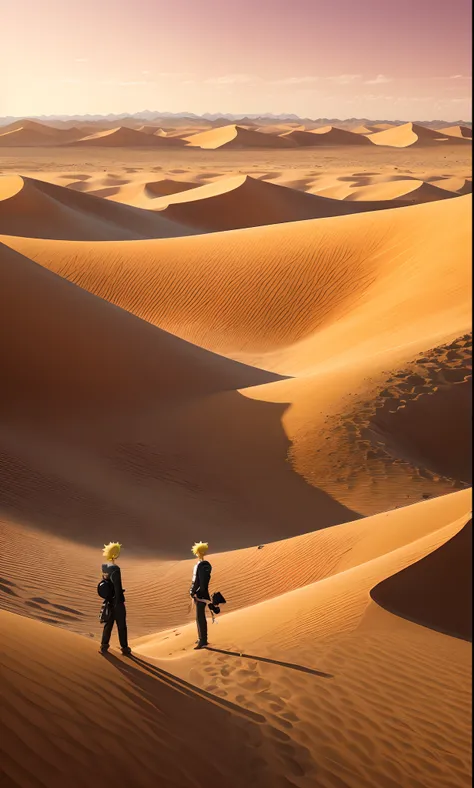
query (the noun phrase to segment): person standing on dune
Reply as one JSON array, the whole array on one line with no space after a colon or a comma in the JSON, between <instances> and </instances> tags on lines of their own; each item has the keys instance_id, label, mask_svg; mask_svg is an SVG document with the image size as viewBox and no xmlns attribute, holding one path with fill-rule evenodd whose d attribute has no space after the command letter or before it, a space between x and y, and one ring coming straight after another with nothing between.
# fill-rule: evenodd
<instances>
[{"instance_id":1,"label":"person standing on dune","mask_svg":"<svg viewBox=\"0 0 474 788\"><path fill-rule=\"evenodd\" d=\"M116 622L122 654L127 656L131 654L131 650L128 644L124 590L122 586L120 567L116 563L121 551L121 545L117 542L111 542L103 547L103 555L107 563L102 564L102 572L103 578L111 584L110 616L104 624L100 650L104 655L109 649L109 644L114 622Z\"/></svg>"},{"instance_id":2,"label":"person standing on dune","mask_svg":"<svg viewBox=\"0 0 474 788\"><path fill-rule=\"evenodd\" d=\"M209 548L208 543L198 542L193 545L192 550L197 559L194 569L190 594L194 602L196 609L196 619L198 634L198 640L194 650L199 650L208 646L208 638L206 614L206 608L210 601L209 590L209 584L211 576L212 567L209 561L204 558Z\"/></svg>"}]
</instances>

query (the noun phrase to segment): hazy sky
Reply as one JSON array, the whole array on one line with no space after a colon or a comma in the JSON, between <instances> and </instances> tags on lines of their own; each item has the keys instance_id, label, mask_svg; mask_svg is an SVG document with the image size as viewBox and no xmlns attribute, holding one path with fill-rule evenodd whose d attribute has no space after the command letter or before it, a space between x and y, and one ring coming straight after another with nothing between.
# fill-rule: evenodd
<instances>
[{"instance_id":1,"label":"hazy sky","mask_svg":"<svg viewBox=\"0 0 474 788\"><path fill-rule=\"evenodd\" d=\"M133 0L5 0L0 16L0 115L83 114L134 112L146 109L178 112L289 113L312 117L367 117L381 119L471 119L471 0Z\"/></svg>"}]
</instances>

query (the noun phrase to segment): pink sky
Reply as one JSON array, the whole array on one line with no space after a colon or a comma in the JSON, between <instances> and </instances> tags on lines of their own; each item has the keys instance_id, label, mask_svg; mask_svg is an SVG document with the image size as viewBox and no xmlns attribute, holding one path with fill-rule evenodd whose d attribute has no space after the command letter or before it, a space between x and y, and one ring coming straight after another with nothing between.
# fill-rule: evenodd
<instances>
[{"instance_id":1,"label":"pink sky","mask_svg":"<svg viewBox=\"0 0 474 788\"><path fill-rule=\"evenodd\" d=\"M311 117L367 117L381 119L471 119L471 0L243 0L84 0L73 4L65 0L14 0L3 8L0 36L0 65L3 83L0 93L0 115L26 116L46 114L96 114L134 112L145 109L171 111L253 113L291 113Z\"/></svg>"}]
</instances>

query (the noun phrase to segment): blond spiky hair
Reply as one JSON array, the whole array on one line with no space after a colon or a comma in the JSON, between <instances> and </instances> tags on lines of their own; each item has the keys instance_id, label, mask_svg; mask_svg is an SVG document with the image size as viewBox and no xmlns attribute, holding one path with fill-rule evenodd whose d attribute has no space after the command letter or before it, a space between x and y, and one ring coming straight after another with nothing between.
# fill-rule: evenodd
<instances>
[{"instance_id":1,"label":"blond spiky hair","mask_svg":"<svg viewBox=\"0 0 474 788\"><path fill-rule=\"evenodd\" d=\"M202 542L197 542L193 545L192 549L192 553L196 556L199 557L203 557L207 552L209 550L209 546L208 543Z\"/></svg>"},{"instance_id":2,"label":"blond spiky hair","mask_svg":"<svg viewBox=\"0 0 474 788\"><path fill-rule=\"evenodd\" d=\"M111 560L116 559L119 557L122 545L117 542L111 542L105 545L104 544L103 555L107 560Z\"/></svg>"}]
</instances>

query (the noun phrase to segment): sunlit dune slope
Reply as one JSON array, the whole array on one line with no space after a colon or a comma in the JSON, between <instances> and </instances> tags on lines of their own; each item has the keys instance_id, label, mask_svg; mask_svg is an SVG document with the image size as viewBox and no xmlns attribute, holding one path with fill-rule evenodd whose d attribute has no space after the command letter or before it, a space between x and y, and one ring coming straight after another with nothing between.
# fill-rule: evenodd
<instances>
[{"instance_id":1,"label":"sunlit dune slope","mask_svg":"<svg viewBox=\"0 0 474 788\"><path fill-rule=\"evenodd\" d=\"M350 520L350 512L370 514L431 495L439 495L466 485L469 448L464 422L470 393L470 197L459 198L390 211L180 239L114 244L77 244L6 239L17 250L106 299L200 345L259 367L299 378L251 388L233 396L210 400L155 421L155 430L139 437L145 448L129 450L139 474L147 473L159 442L160 454L179 453L175 477L205 492L201 498L210 523L215 524L208 493L223 485L237 512L236 487L243 482L254 514L247 516L239 547L267 538L270 513L274 538L287 534L289 507L296 505L300 513L295 534L313 530L317 506L321 525ZM233 458L230 464L223 461L225 447Z\"/></svg>"},{"instance_id":2,"label":"sunlit dune slope","mask_svg":"<svg viewBox=\"0 0 474 788\"><path fill-rule=\"evenodd\" d=\"M97 197L38 180L16 176L7 176L0 179L0 232L34 238L48 238L95 241L166 237L190 234L189 230L162 216L132 207L112 203Z\"/></svg>"},{"instance_id":3,"label":"sunlit dune slope","mask_svg":"<svg viewBox=\"0 0 474 788\"><path fill-rule=\"evenodd\" d=\"M405 124L379 132L370 136L370 142L377 145L385 145L391 147L399 147L441 145L459 144L464 145L468 144L467 140L455 136L447 135L444 131L438 131L412 123Z\"/></svg>"},{"instance_id":4,"label":"sunlit dune slope","mask_svg":"<svg viewBox=\"0 0 474 788\"><path fill-rule=\"evenodd\" d=\"M262 359L291 373L307 369L342 352L353 353L353 347L347 345L347 327L351 326L353 342L365 342L376 348L381 340L396 344L402 335L413 339L407 319L440 327L439 314L464 315L458 324L461 333L469 329L468 312L471 196L467 196L408 208L195 237L123 244L70 244L9 238L8 243L44 266L149 321L217 352L260 355ZM316 335L324 328L329 332L323 342ZM313 343L307 353L303 339Z\"/></svg>"},{"instance_id":5,"label":"sunlit dune slope","mask_svg":"<svg viewBox=\"0 0 474 788\"><path fill-rule=\"evenodd\" d=\"M372 527L372 546L369 540L349 550L349 561L342 559L337 570L325 578L267 600L222 616L218 627L212 630L213 643L218 647L231 644L248 653L271 654L308 654L316 639L354 630L370 602L370 593L375 585L427 556L461 531L470 516L470 490L459 494L380 515L371 522L361 521L340 527L353 535L349 537L350 543L357 545L357 531ZM136 641L135 647L139 653L154 657L180 656L180 649L191 647L195 631L192 623L181 628L178 636L169 639L167 631L148 635ZM402 528L407 538L399 547L387 548L397 527ZM417 523L411 539L409 524L414 525L419 517L425 522L425 533L421 535L422 527ZM432 609L441 608L443 603L432 600ZM354 562L355 554L362 558L365 552L364 561ZM431 524L424 519L429 516L433 518ZM386 548L381 547L387 537ZM377 524L381 530L376 533Z\"/></svg>"},{"instance_id":6,"label":"sunlit dune slope","mask_svg":"<svg viewBox=\"0 0 474 788\"><path fill-rule=\"evenodd\" d=\"M154 180L142 182L138 181L121 186L111 187L106 196L110 201L117 202L133 206L150 210L154 209L156 202L163 197L197 188L197 183L164 178L166 179Z\"/></svg>"},{"instance_id":7,"label":"sunlit dune slope","mask_svg":"<svg viewBox=\"0 0 474 788\"><path fill-rule=\"evenodd\" d=\"M260 549L253 547L211 555L214 575L213 589L220 587L228 600L224 614L278 597L287 593L350 571L401 550L408 544L429 536L451 520L469 519L472 491L466 490L397 510L323 529L300 536L264 544ZM4 588L0 589L2 606L9 611L60 625L83 635L96 629L97 599L88 592L93 588L99 561L96 548L76 544L67 539L3 520L0 526L5 537L4 564ZM170 562L158 557L162 548L159 544L146 558L134 549L133 543L126 542L122 562L130 614L130 630L133 637L184 625L193 618L186 595L167 596L167 588L186 589L193 570L193 559L187 559L189 544L183 544L183 560ZM79 607L70 604L68 593L55 574L55 568L61 561L75 564L78 569ZM38 559L37 571L27 587L24 583L21 556L29 544ZM243 586L234 570L236 565L246 566L247 585ZM286 565L289 571L280 574L277 568Z\"/></svg>"},{"instance_id":8,"label":"sunlit dune slope","mask_svg":"<svg viewBox=\"0 0 474 788\"><path fill-rule=\"evenodd\" d=\"M467 139L472 139L472 128L466 126L458 125L454 125L456 126L446 127L441 130L443 134L450 136L461 137Z\"/></svg>"},{"instance_id":9,"label":"sunlit dune slope","mask_svg":"<svg viewBox=\"0 0 474 788\"><path fill-rule=\"evenodd\" d=\"M414 179L400 180L402 179L361 186L355 186L351 191L344 199L348 201L369 201L384 200L382 201L395 200L416 204L449 198L455 196L455 192L451 192L436 185L418 180Z\"/></svg>"},{"instance_id":10,"label":"sunlit dune slope","mask_svg":"<svg viewBox=\"0 0 474 788\"><path fill-rule=\"evenodd\" d=\"M204 149L259 148L282 148L294 146L294 143L277 135L265 134L236 125L229 125L191 135L185 139L190 147L200 147Z\"/></svg>"}]
</instances>

